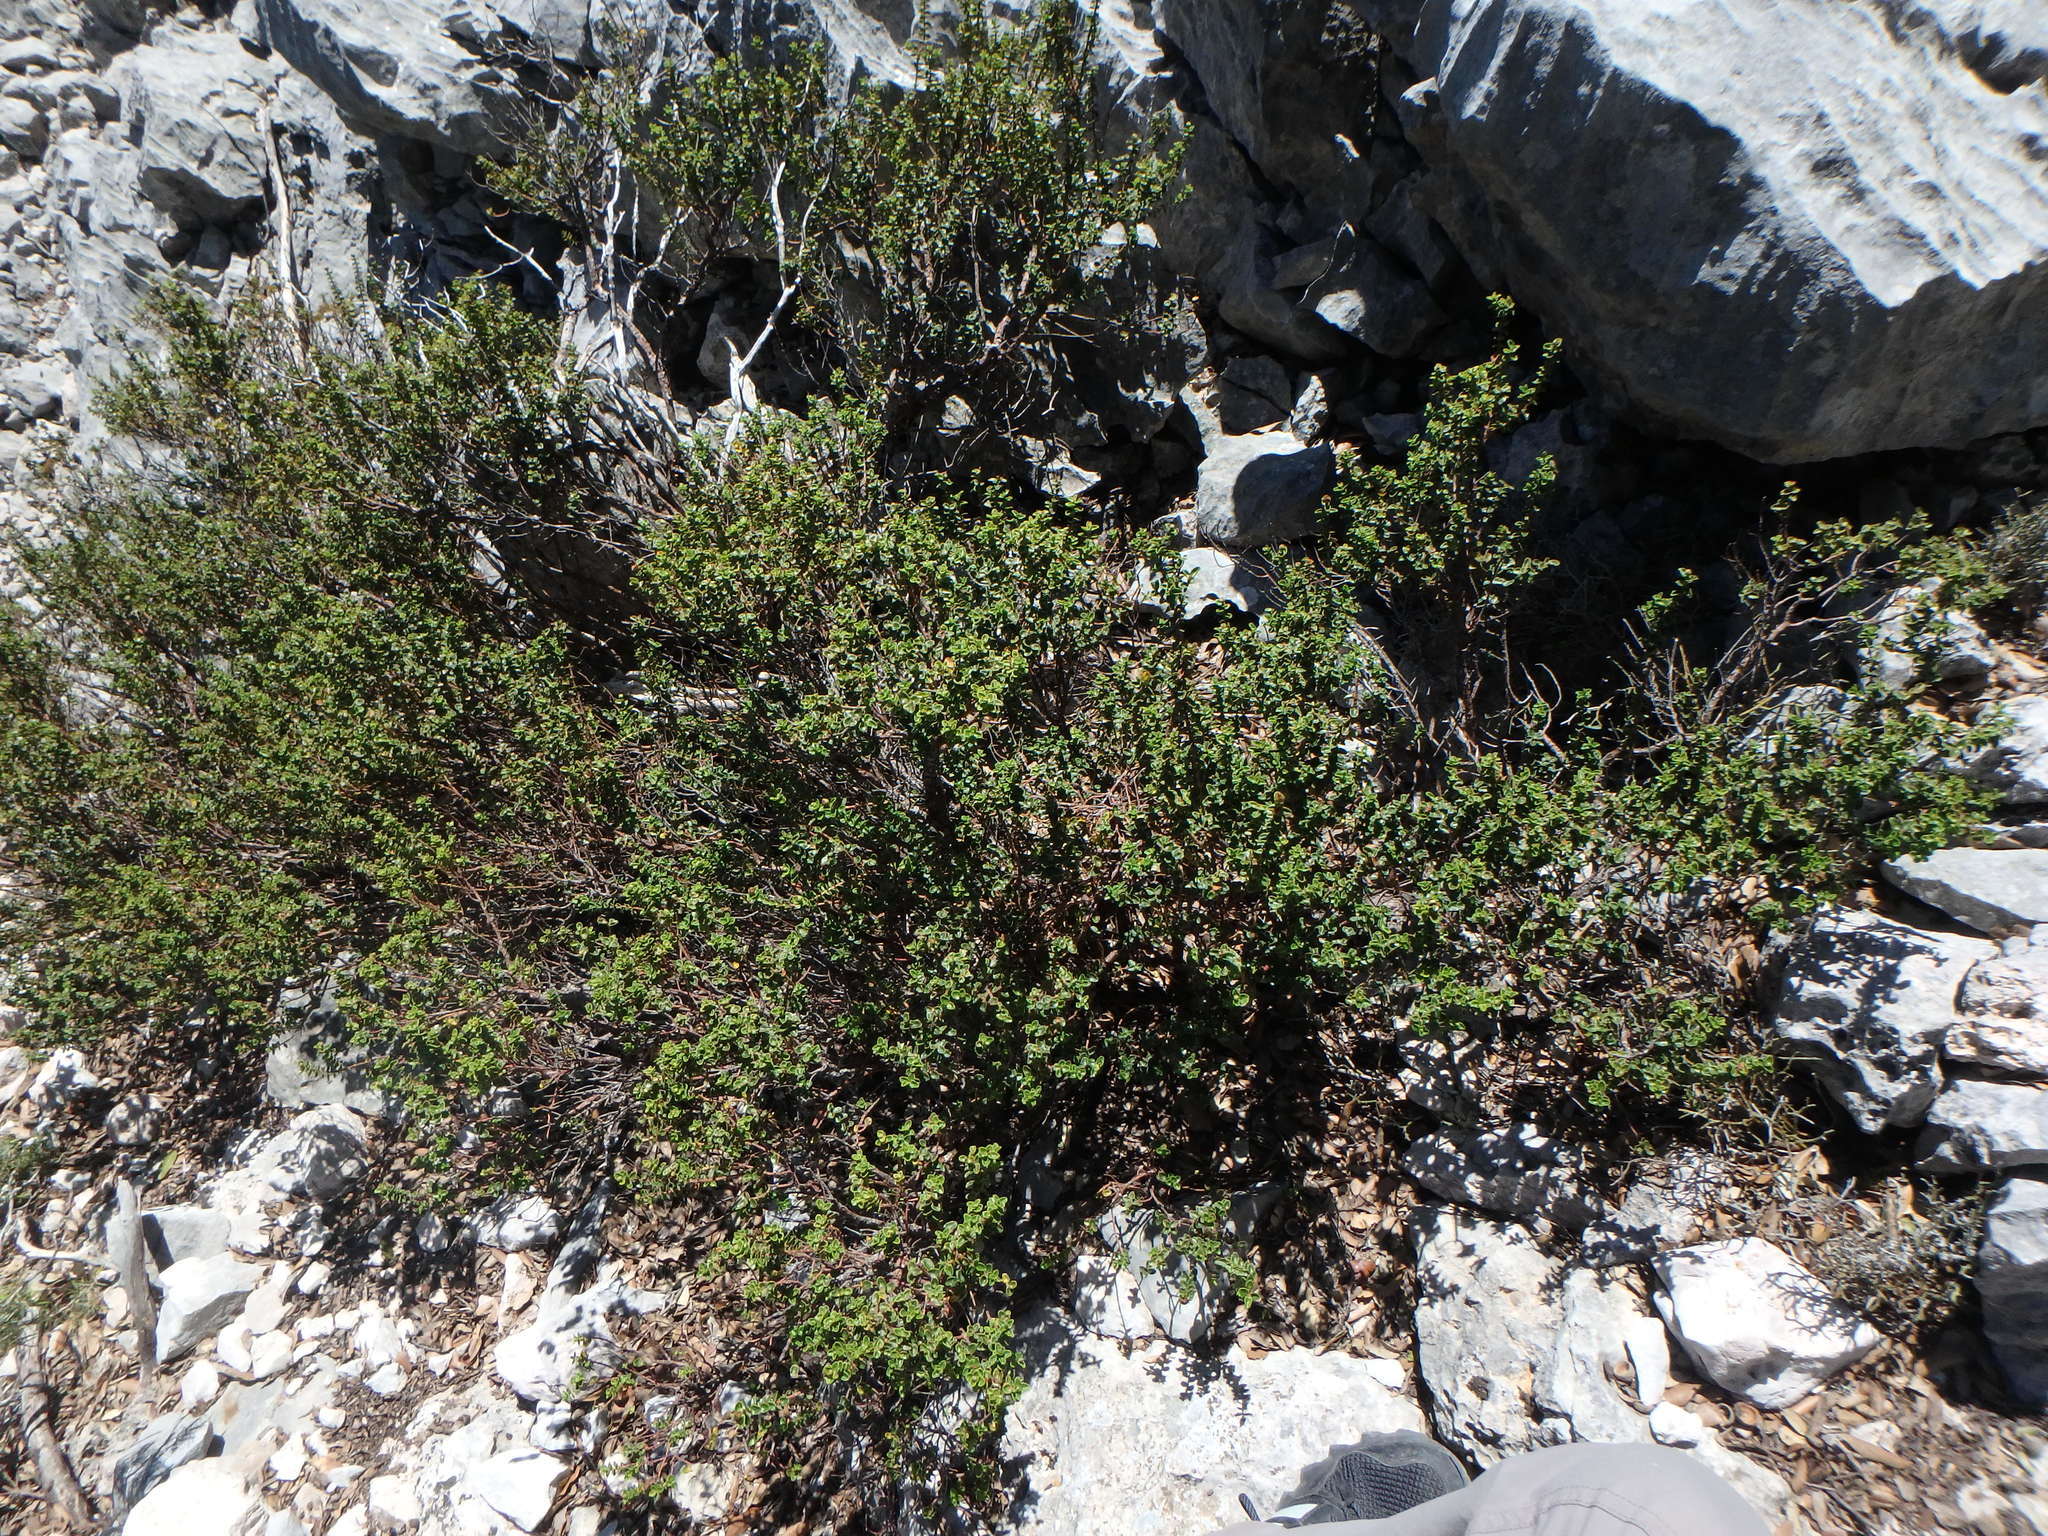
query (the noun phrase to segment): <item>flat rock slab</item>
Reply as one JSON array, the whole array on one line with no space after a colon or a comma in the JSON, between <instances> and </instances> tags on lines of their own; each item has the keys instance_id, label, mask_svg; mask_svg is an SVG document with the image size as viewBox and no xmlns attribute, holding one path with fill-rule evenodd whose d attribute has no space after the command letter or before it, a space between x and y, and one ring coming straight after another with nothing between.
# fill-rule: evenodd
<instances>
[{"instance_id":1,"label":"flat rock slab","mask_svg":"<svg viewBox=\"0 0 2048 1536\"><path fill-rule=\"evenodd\" d=\"M1421 1411L1396 1385L1406 1373L1394 1362L1294 1349L1251 1358L1235 1347L1218 1358L1202 1358L1159 1341L1142 1354L1085 1332L1060 1312L1045 1308L1026 1317L1019 1332L1028 1370L1026 1391L1009 1411L1001 1455L1023 1478L1007 1529L1017 1536L1151 1536L1155 1533L1202 1533L1242 1521L1238 1493L1249 1493L1262 1511L1282 1507L1299 1489L1302 1473L1340 1446L1374 1431L1425 1429Z\"/></svg>"},{"instance_id":2,"label":"flat rock slab","mask_svg":"<svg viewBox=\"0 0 2048 1536\"><path fill-rule=\"evenodd\" d=\"M1988 1167L1997 1168L2048 1164L2048 1086L2038 1083L1956 1077L1949 1082L1931 1107L1919 1155L1921 1166L1935 1172L1966 1172Z\"/></svg>"},{"instance_id":3,"label":"flat rock slab","mask_svg":"<svg viewBox=\"0 0 2048 1536\"><path fill-rule=\"evenodd\" d=\"M1891 860L1882 867L1886 878L1896 887L1980 931L1997 934L2048 921L2048 849L1991 849L1955 848L1940 851L1922 858Z\"/></svg>"}]
</instances>

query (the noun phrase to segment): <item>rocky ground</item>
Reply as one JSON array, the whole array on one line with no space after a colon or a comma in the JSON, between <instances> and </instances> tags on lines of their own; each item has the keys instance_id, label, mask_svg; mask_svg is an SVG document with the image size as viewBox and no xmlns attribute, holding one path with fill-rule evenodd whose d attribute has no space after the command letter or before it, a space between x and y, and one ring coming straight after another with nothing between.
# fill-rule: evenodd
<instances>
[{"instance_id":1,"label":"rocky ground","mask_svg":"<svg viewBox=\"0 0 2048 1536\"><path fill-rule=\"evenodd\" d=\"M1199 315L1142 357L1110 359L1037 456L1042 485L1144 487L1187 543L1190 609L1264 601L1254 549L1309 534L1337 442L1390 454L1415 430L1426 368L1470 346L1479 293L1506 286L1569 342L1590 393L1539 420L1505 458L1553 454L1597 551L1680 514L1647 468L1831 461L1821 478L1859 509L1930 508L1945 525L2013 502L2048 479L2048 193L2039 172L2048 36L2018 8L1860 0L1656 9L1613 3L1291 6L1169 0L1102 10L1107 109L1184 125L1193 196L1116 240L1153 249L1202 294ZM2048 675L2030 646L1941 615L1943 709L2004 708L2001 746L1966 765L2006 801L1980 845L1889 865L1873 888L1752 963L1783 969L1775 1027L1840 1119L1772 1160L1666 1151L1619 1175L1519 1124L1470 1124L1455 1056L1410 1040L1403 1074L1317 1151L1299 1189L1246 1191L1243 1230L1282 1255L1253 1311L1233 1311L1220 1275L1147 1271L1148 1231L1076 1206L1080 1259L1022 1324L1031 1379L1008 1424L1012 1532L1198 1531L1286 1500L1304 1468L1364 1430L1427 1426L1477 1465L1563 1439L1653 1441L1692 1448L1790 1532L2048 1532L2048 1210L2048 832ZM753 1465L723 1397L708 1419L683 1414L664 1373L702 1341L690 1213L630 1211L566 1169L561 1188L490 1190L427 1210L397 1105L288 1040L262 1073L170 1034L98 1056L0 1051L0 1150L6 1207L0 1327L34 1298L47 1324L2 1361L7 1529L66 1529L35 1445L40 1406L98 1524L136 1536L574 1533L620 1527L815 1530L863 1513L790 1496L849 1469ZM538 67L593 65L606 19L651 25L700 50L763 22L745 7L244 0L231 7L16 0L0 24L0 518L35 527L74 448L99 434L92 393L124 356L149 285L171 274L222 300L264 285L314 304L365 283L400 296L496 270L587 332L557 234L495 210L469 171L500 146ZM819 4L784 8L846 68L907 79L906 34L893 16ZM714 408L721 375L691 366L741 291L670 337L678 392ZM1911 1288L1959 1252L1977 1268L1959 1313ZM1731 25L1754 69L1726 70ZM1851 1292L1889 1332L1827 1298Z\"/></svg>"}]
</instances>

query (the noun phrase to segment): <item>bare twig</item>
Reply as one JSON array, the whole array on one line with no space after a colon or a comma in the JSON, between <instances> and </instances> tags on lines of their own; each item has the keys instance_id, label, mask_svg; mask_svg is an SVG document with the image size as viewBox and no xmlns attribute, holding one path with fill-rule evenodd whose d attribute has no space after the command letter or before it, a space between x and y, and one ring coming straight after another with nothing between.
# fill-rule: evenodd
<instances>
[{"instance_id":1,"label":"bare twig","mask_svg":"<svg viewBox=\"0 0 2048 1536\"><path fill-rule=\"evenodd\" d=\"M130 1315L138 1334L138 1362L137 1397L145 1403L154 1399L156 1366L156 1313L145 1261L144 1231L138 1198L131 1182L123 1177L116 1185L116 1220L109 1234L109 1248L128 1298Z\"/></svg>"},{"instance_id":2,"label":"bare twig","mask_svg":"<svg viewBox=\"0 0 2048 1536\"><path fill-rule=\"evenodd\" d=\"M38 1331L32 1326L24 1330L17 1345L19 1410L24 1440L32 1453L36 1474L47 1498L71 1525L85 1530L93 1525L90 1509L56 1432L56 1396L43 1365Z\"/></svg>"}]
</instances>

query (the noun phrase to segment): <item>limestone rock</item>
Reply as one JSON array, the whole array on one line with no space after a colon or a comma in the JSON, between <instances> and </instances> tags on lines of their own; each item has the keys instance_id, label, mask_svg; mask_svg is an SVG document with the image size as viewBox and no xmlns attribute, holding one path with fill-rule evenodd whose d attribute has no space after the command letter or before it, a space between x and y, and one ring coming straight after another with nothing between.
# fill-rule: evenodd
<instances>
[{"instance_id":1,"label":"limestone rock","mask_svg":"<svg viewBox=\"0 0 2048 1536\"><path fill-rule=\"evenodd\" d=\"M2031 1404L2048 1404L2048 1172L2028 1172L2008 1178L1989 1207L1975 1280L1983 1303L1985 1333L2015 1392Z\"/></svg>"},{"instance_id":2,"label":"limestone rock","mask_svg":"<svg viewBox=\"0 0 2048 1536\"><path fill-rule=\"evenodd\" d=\"M1951 848L1920 858L1891 859L1882 868L1887 879L1898 888L1978 930L1993 934L2048 921L2048 850Z\"/></svg>"},{"instance_id":3,"label":"limestone rock","mask_svg":"<svg viewBox=\"0 0 2048 1536\"><path fill-rule=\"evenodd\" d=\"M1917 445L1960 442L2048 423L2048 381L2035 364L2048 340L2048 196L2037 145L2048 140L2048 92L2003 89L1986 78L1978 33L1933 7L1888 0L1733 0L1711 5L1643 6L1632 0L1425 0L1414 35L1396 41L1431 87L1403 110L1412 135L1439 172L1430 205L1487 282L1504 284L1567 336L1576 361L1656 420L1773 462L1796 462Z\"/></svg>"},{"instance_id":4,"label":"limestone rock","mask_svg":"<svg viewBox=\"0 0 2048 1536\"><path fill-rule=\"evenodd\" d=\"M1560 1405L1538 1402L1538 1381L1562 1346L1558 1267L1524 1227L1443 1207L1422 1207L1413 1218L1419 1293L1415 1317L1418 1371L1430 1388L1432 1417L1438 1437L1487 1463L1545 1445L1566 1443L1575 1437Z\"/></svg>"},{"instance_id":5,"label":"limestone rock","mask_svg":"<svg viewBox=\"0 0 2048 1536\"><path fill-rule=\"evenodd\" d=\"M368 1133L361 1118L346 1108L330 1105L309 1110L292 1119L288 1129L269 1139L251 1163L249 1171L283 1196L321 1200L330 1199L353 1186L367 1174L370 1166L364 1152Z\"/></svg>"},{"instance_id":6,"label":"limestone rock","mask_svg":"<svg viewBox=\"0 0 2048 1536\"><path fill-rule=\"evenodd\" d=\"M1920 1165L1934 1172L1965 1172L1987 1167L1998 1168L2048 1164L2048 1086L2033 1082L2005 1082L1956 1076L1947 1084L1930 1109L1919 1155Z\"/></svg>"},{"instance_id":7,"label":"limestone rock","mask_svg":"<svg viewBox=\"0 0 2048 1536\"><path fill-rule=\"evenodd\" d=\"M1773 1020L1776 1034L1799 1056L1863 1132L1918 1124L1942 1086L1939 1059L1944 1034L1959 1020L1958 992L1972 965L1997 959L1997 948L1985 940L1918 929L1872 913L1832 907L1817 916L1789 961Z\"/></svg>"},{"instance_id":8,"label":"limestone rock","mask_svg":"<svg viewBox=\"0 0 2048 1536\"><path fill-rule=\"evenodd\" d=\"M217 1256L228 1252L231 1222L225 1214L198 1206L179 1205L152 1209L142 1212L144 1238L159 1268L164 1269L187 1259Z\"/></svg>"},{"instance_id":9,"label":"limestone rock","mask_svg":"<svg viewBox=\"0 0 2048 1536\"><path fill-rule=\"evenodd\" d=\"M2002 798L2011 805L2036 805L2048 803L2048 695L2025 695L2001 700L1996 707L2001 726L2000 736L1988 754L1970 769L1970 776L2002 790Z\"/></svg>"},{"instance_id":10,"label":"limestone rock","mask_svg":"<svg viewBox=\"0 0 2048 1536\"><path fill-rule=\"evenodd\" d=\"M89 1068L82 1053L73 1048L65 1047L53 1052L36 1073L27 1090L28 1101L47 1113L69 1105L103 1087L102 1082Z\"/></svg>"},{"instance_id":11,"label":"limestone rock","mask_svg":"<svg viewBox=\"0 0 2048 1536\"><path fill-rule=\"evenodd\" d=\"M1334 456L1328 445L1307 445L1285 430L1223 438L1211 446L1198 471L1195 516L1197 528L1204 541L1230 549L1254 548L1306 536L1317 530L1320 504L1334 471Z\"/></svg>"},{"instance_id":12,"label":"limestone rock","mask_svg":"<svg viewBox=\"0 0 2048 1536\"><path fill-rule=\"evenodd\" d=\"M477 1465L469 1472L468 1487L477 1497L524 1532L538 1529L552 1506L556 1489L569 1473L569 1465L558 1457L529 1449L504 1452Z\"/></svg>"},{"instance_id":13,"label":"limestone rock","mask_svg":"<svg viewBox=\"0 0 2048 1536\"><path fill-rule=\"evenodd\" d=\"M1944 1036L1943 1049L1948 1060L1981 1073L2048 1080L2048 944L2017 938L2007 940L2000 956L1978 962L1965 977L1957 998L1962 1017Z\"/></svg>"},{"instance_id":14,"label":"limestone rock","mask_svg":"<svg viewBox=\"0 0 2048 1536\"><path fill-rule=\"evenodd\" d=\"M1434 1133L1417 1139L1404 1154L1404 1167L1420 1185L1443 1198L1501 1214L1540 1217L1580 1228L1598 1214L1598 1203L1584 1191L1583 1159L1575 1150L1539 1133L1533 1126L1523 1125L1496 1132Z\"/></svg>"},{"instance_id":15,"label":"limestone rock","mask_svg":"<svg viewBox=\"0 0 2048 1536\"><path fill-rule=\"evenodd\" d=\"M1151 1213L1130 1213L1118 1207L1103 1215L1098 1227L1100 1238L1120 1259L1122 1267L1135 1278L1138 1294L1160 1328L1177 1343L1199 1343L1210 1335L1228 1298L1223 1280L1211 1267L1164 1248L1159 1241Z\"/></svg>"},{"instance_id":16,"label":"limestone rock","mask_svg":"<svg viewBox=\"0 0 2048 1536\"><path fill-rule=\"evenodd\" d=\"M162 1271L160 1279L162 1294L158 1315L158 1357L167 1362L175 1360L231 1321L263 1278L263 1270L222 1253L211 1257L186 1259Z\"/></svg>"},{"instance_id":17,"label":"limestone rock","mask_svg":"<svg viewBox=\"0 0 2048 1536\"><path fill-rule=\"evenodd\" d=\"M338 0L255 0L264 40L333 100L352 123L372 133L397 135L470 155L502 150L519 100L519 80L502 56L529 41L573 63L587 57L589 6L568 0L533 0L516 4L458 6L441 0L384 0L367 7Z\"/></svg>"},{"instance_id":18,"label":"limestone rock","mask_svg":"<svg viewBox=\"0 0 2048 1536\"><path fill-rule=\"evenodd\" d=\"M251 56L232 34L164 28L156 41L125 52L109 72L108 80L120 93L124 121L139 158L138 174L141 193L175 223L186 226L230 225L263 209L269 174L260 118L277 69Z\"/></svg>"},{"instance_id":19,"label":"limestone rock","mask_svg":"<svg viewBox=\"0 0 2048 1536\"><path fill-rule=\"evenodd\" d=\"M1980 685L1989 678L1994 662L1990 639L1969 614L1941 607L1938 582L1931 580L1892 594L1878 610L1870 649L1862 659L1864 674L1893 689L1907 690L1924 681L1966 686Z\"/></svg>"},{"instance_id":20,"label":"limestone rock","mask_svg":"<svg viewBox=\"0 0 2048 1536\"><path fill-rule=\"evenodd\" d=\"M1263 563L1234 556L1221 549L1191 548L1174 551L1184 585L1179 617L1185 622L1194 620L1209 612L1231 609L1252 617L1261 613L1272 599L1273 581ZM1133 601L1140 610L1164 615L1167 611L1162 579L1150 566L1141 566L1133 576Z\"/></svg>"},{"instance_id":21,"label":"limestone rock","mask_svg":"<svg viewBox=\"0 0 2048 1536\"><path fill-rule=\"evenodd\" d=\"M1149 1532L1210 1530L1242 1520L1236 1496L1245 1491L1264 1509L1282 1507L1300 1492L1301 1474L1339 1446L1369 1432L1424 1428L1414 1403L1384 1380L1383 1362L1292 1348L1251 1358L1235 1348L1213 1364L1164 1345L1156 1361L1129 1354L1121 1342L1092 1337L1055 1310L1043 1309L1025 1317L1019 1331L1027 1369L1024 1395L1009 1409L1002 1449L1004 1461L1019 1468L1022 1483L1009 1528L1018 1536L1138 1536Z\"/></svg>"},{"instance_id":22,"label":"limestone rock","mask_svg":"<svg viewBox=\"0 0 2048 1536\"><path fill-rule=\"evenodd\" d=\"M180 1467L208 1456L214 1442L213 1431L204 1419L180 1413L163 1415L151 1421L117 1457L113 1467L113 1501L117 1510L129 1510Z\"/></svg>"},{"instance_id":23,"label":"limestone rock","mask_svg":"<svg viewBox=\"0 0 2048 1536\"><path fill-rule=\"evenodd\" d=\"M404 1113L403 1100L377 1087L366 1051L349 1041L346 1024L330 992L303 1001L297 1012L304 1020L283 1032L272 1045L265 1060L266 1092L272 1101L291 1110L335 1104L377 1119L397 1119Z\"/></svg>"},{"instance_id":24,"label":"limestone rock","mask_svg":"<svg viewBox=\"0 0 2048 1536\"><path fill-rule=\"evenodd\" d=\"M551 1244L561 1233L560 1214L536 1195L502 1197L476 1212L467 1223L470 1236L480 1246L511 1252L525 1251Z\"/></svg>"},{"instance_id":25,"label":"limestone rock","mask_svg":"<svg viewBox=\"0 0 2048 1536\"><path fill-rule=\"evenodd\" d=\"M1146 1305L1135 1277L1114 1259L1099 1255L1079 1255L1073 1263L1070 1311L1079 1325L1091 1333L1104 1338L1130 1340L1150 1338L1160 1330Z\"/></svg>"},{"instance_id":26,"label":"limestone rock","mask_svg":"<svg viewBox=\"0 0 2048 1536\"><path fill-rule=\"evenodd\" d=\"M1876 1347L1881 1337L1863 1319L1834 1298L1816 1276L1776 1246L1761 1238L1741 1238L1703 1244L1659 1255L1653 1265L1662 1289L1654 1299L1669 1329L1700 1370L1719 1385L1767 1409L1787 1408Z\"/></svg>"},{"instance_id":27,"label":"limestone rock","mask_svg":"<svg viewBox=\"0 0 2048 1536\"><path fill-rule=\"evenodd\" d=\"M1649 1444L1655 1439L1650 1419L1615 1386L1614 1373L1625 1363L1634 1366L1640 1387L1654 1400L1669 1377L1669 1345L1664 1329L1627 1275L1570 1265L1542 1251L1526 1228L1449 1208L1425 1207L1414 1216L1420 1296L1416 1313L1419 1372L1430 1389L1432 1420L1438 1437L1484 1467L1523 1451L1574 1441ZM1689 1449L1738 1490L1770 1526L1787 1517L1792 1490L1777 1474L1720 1444L1709 1430Z\"/></svg>"},{"instance_id":28,"label":"limestone rock","mask_svg":"<svg viewBox=\"0 0 2048 1536\"><path fill-rule=\"evenodd\" d=\"M253 1536L264 1530L269 1511L238 1469L225 1456L191 1462L178 1468L135 1505L121 1528L122 1536Z\"/></svg>"}]
</instances>

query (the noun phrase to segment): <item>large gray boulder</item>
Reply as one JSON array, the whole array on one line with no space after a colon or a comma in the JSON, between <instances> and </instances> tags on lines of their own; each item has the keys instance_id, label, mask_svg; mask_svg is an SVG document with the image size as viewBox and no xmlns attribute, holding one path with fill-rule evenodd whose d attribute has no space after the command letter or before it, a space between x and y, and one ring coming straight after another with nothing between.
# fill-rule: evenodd
<instances>
[{"instance_id":1,"label":"large gray boulder","mask_svg":"<svg viewBox=\"0 0 2048 1536\"><path fill-rule=\"evenodd\" d=\"M1219 438L1210 446L1198 472L1195 517L1198 534L1209 543L1233 549L1255 548L1306 536L1318 531L1322 499L1334 473L1334 453L1327 444L1307 445L1285 430Z\"/></svg>"},{"instance_id":2,"label":"large gray boulder","mask_svg":"<svg viewBox=\"0 0 2048 1536\"><path fill-rule=\"evenodd\" d=\"M141 193L178 225L232 224L263 209L270 173L261 117L278 72L276 65L252 57L232 34L165 29L162 40L128 51L109 69L109 82L120 92L122 121L140 159L137 171Z\"/></svg>"},{"instance_id":3,"label":"large gray boulder","mask_svg":"<svg viewBox=\"0 0 2048 1536\"><path fill-rule=\"evenodd\" d=\"M1657 422L1773 462L1798 462L1909 446L1953 444L2048 423L2048 376L2037 365L2048 339L2048 190L2039 147L2048 140L2048 93L2039 88L2038 21L1986 36L1981 7L1902 0L1743 0L1645 7L1636 0L1427 0L1403 51L1428 84L1408 97L1411 133L1441 174L1431 205L1487 280L1508 286L1569 338L1576 361Z\"/></svg>"},{"instance_id":4,"label":"large gray boulder","mask_svg":"<svg viewBox=\"0 0 2048 1536\"><path fill-rule=\"evenodd\" d=\"M1983 1305L1985 1332L2014 1390L2029 1402L2048 1405L2048 1172L2030 1172L2008 1178L1989 1209L1975 1278Z\"/></svg>"},{"instance_id":5,"label":"large gray boulder","mask_svg":"<svg viewBox=\"0 0 2048 1536\"><path fill-rule=\"evenodd\" d=\"M1959 1019L1958 992L1972 965L1997 959L1997 948L1987 940L1915 928L1872 913L1832 908L1818 915L1788 963L1773 1022L1776 1033L1865 1133L1920 1123L1941 1088L1940 1052L1947 1032Z\"/></svg>"}]
</instances>

